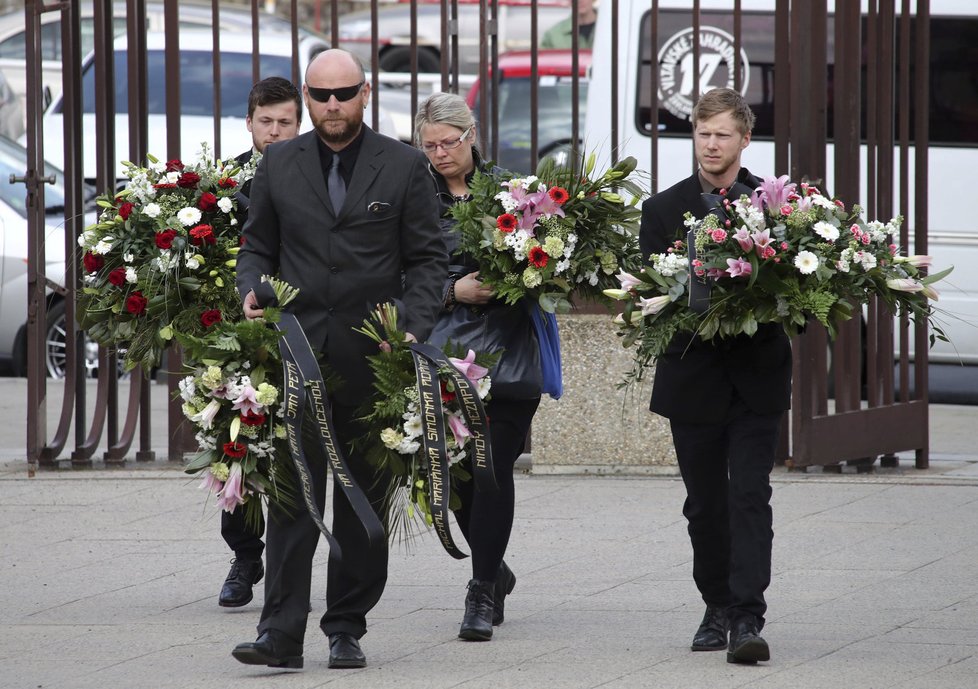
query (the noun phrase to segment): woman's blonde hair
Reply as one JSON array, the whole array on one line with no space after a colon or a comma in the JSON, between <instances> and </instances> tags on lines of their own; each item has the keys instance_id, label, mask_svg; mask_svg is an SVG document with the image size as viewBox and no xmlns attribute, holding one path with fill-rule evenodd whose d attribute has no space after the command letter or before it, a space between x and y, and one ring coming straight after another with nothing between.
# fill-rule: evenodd
<instances>
[{"instance_id":1,"label":"woman's blonde hair","mask_svg":"<svg viewBox=\"0 0 978 689\"><path fill-rule=\"evenodd\" d=\"M464 132L475 126L474 117L464 98L454 93L437 92L433 94L419 104L414 123L414 144L419 147L421 143L421 131L424 126L436 124L445 124L456 128Z\"/></svg>"}]
</instances>

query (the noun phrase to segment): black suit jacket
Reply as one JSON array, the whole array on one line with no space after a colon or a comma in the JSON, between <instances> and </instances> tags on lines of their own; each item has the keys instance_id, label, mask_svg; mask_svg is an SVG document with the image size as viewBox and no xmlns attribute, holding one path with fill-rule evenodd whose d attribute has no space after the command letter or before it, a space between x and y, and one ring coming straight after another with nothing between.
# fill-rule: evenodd
<instances>
[{"instance_id":1,"label":"black suit jacket","mask_svg":"<svg viewBox=\"0 0 978 689\"><path fill-rule=\"evenodd\" d=\"M789 409L792 365L790 342L779 324L762 324L755 335L705 341L689 334L678 334L657 363L650 406L651 411L679 422L721 423L726 419L735 394L754 412L764 414L775 413ZM702 190L697 172L688 178L643 202L640 232L640 245L645 261L652 254L665 252L675 239L685 238L684 213L688 211L701 218L707 210L701 198ZM753 188L760 183L743 168L737 180Z\"/></svg>"},{"instance_id":2,"label":"black suit jacket","mask_svg":"<svg viewBox=\"0 0 978 689\"><path fill-rule=\"evenodd\" d=\"M364 356L377 352L377 344L354 330L377 304L398 299L402 326L423 342L428 335L441 307L441 290L448 263L439 228L438 206L431 191L425 156L418 150L366 128L342 209L333 209L327 193L315 131L267 147L251 185L249 213L237 262L237 287L242 297L258 284L262 275L275 275L301 290L288 309L296 314L313 348L322 350L330 367L347 383L333 395L339 404L360 404L369 393L372 378Z\"/></svg>"}]
</instances>

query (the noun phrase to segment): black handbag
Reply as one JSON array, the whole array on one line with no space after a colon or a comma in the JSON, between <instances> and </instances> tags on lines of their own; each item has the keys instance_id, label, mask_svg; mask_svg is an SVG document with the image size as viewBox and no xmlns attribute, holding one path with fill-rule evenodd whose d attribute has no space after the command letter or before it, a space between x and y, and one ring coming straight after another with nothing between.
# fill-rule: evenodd
<instances>
[{"instance_id":1,"label":"black handbag","mask_svg":"<svg viewBox=\"0 0 978 689\"><path fill-rule=\"evenodd\" d=\"M529 315L523 306L490 303L484 306L473 306L459 304L449 311L443 311L427 341L439 347L447 342L478 352L504 352L490 372L491 384L490 396L499 399L533 399L541 396L542 382L539 348Z\"/></svg>"}]
</instances>

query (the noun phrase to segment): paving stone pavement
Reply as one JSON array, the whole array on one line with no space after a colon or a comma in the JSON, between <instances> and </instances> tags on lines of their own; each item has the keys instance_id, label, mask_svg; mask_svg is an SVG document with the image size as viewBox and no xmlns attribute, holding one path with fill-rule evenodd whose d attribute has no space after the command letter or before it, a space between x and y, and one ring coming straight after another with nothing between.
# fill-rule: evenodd
<instances>
[{"instance_id":1,"label":"paving stone pavement","mask_svg":"<svg viewBox=\"0 0 978 689\"><path fill-rule=\"evenodd\" d=\"M507 603L505 621L488 644L457 640L469 563L450 559L431 535L393 549L387 593L371 615L363 645L370 665L362 670L328 670L326 644L317 625L324 608L326 547L317 556L303 671L283 671L240 665L229 656L235 643L254 639L263 585L256 586L256 600L242 609L218 608L217 596L230 556L219 534L219 514L191 479L164 462L118 469L40 471L28 479L23 456L0 462L0 687L24 689L272 687L417 688L814 689L972 689L978 685L978 457L971 445L978 407L948 407L932 413L932 469L917 471L905 460L899 469L867 474L788 473L774 472L775 550L766 636L773 660L753 667L727 665L724 653L691 653L687 647L703 610L691 578L691 555L681 511L684 490L676 477L518 476L516 520L508 559L519 579Z\"/></svg>"}]
</instances>

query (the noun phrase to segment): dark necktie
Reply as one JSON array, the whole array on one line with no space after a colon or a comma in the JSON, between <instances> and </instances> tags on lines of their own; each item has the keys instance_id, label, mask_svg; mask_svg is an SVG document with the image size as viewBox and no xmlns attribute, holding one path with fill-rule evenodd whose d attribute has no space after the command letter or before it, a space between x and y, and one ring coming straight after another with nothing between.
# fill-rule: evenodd
<instances>
[{"instance_id":1,"label":"dark necktie","mask_svg":"<svg viewBox=\"0 0 978 689\"><path fill-rule=\"evenodd\" d=\"M346 194L346 187L345 182L340 172L340 159L338 155L334 154L332 159L332 163L328 173L327 181L328 193L334 210L334 214L338 215L342 207Z\"/></svg>"}]
</instances>

